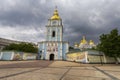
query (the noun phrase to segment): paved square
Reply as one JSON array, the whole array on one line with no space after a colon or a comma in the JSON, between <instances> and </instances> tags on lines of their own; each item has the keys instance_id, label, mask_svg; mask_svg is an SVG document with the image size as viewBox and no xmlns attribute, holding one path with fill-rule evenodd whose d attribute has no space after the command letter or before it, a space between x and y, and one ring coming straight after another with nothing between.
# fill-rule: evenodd
<instances>
[{"instance_id":1,"label":"paved square","mask_svg":"<svg viewBox=\"0 0 120 80\"><path fill-rule=\"evenodd\" d=\"M118 65L105 65L101 66L100 64L83 64L70 62L64 61L33 61L0 61L0 80L120 80L120 66Z\"/></svg>"}]
</instances>

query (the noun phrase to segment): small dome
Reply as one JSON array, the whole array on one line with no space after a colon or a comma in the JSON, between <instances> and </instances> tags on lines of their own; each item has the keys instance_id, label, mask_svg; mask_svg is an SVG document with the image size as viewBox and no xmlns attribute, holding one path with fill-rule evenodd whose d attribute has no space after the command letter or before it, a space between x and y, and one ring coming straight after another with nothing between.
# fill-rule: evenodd
<instances>
[{"instance_id":1,"label":"small dome","mask_svg":"<svg viewBox=\"0 0 120 80\"><path fill-rule=\"evenodd\" d=\"M94 41L92 40L90 40L89 44L92 45L94 45Z\"/></svg>"},{"instance_id":2,"label":"small dome","mask_svg":"<svg viewBox=\"0 0 120 80\"><path fill-rule=\"evenodd\" d=\"M86 41L85 36L83 36L83 38L80 43L81 44L87 44L87 39Z\"/></svg>"},{"instance_id":3,"label":"small dome","mask_svg":"<svg viewBox=\"0 0 120 80\"><path fill-rule=\"evenodd\" d=\"M55 9L53 16L49 19L54 20L59 20L60 18L59 14L58 13L57 9Z\"/></svg>"}]
</instances>

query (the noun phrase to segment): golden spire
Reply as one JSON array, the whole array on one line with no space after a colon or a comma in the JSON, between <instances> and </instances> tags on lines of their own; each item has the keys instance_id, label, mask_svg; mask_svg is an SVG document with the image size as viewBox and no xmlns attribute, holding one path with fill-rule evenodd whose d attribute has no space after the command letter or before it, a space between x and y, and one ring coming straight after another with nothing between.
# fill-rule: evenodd
<instances>
[{"instance_id":1,"label":"golden spire","mask_svg":"<svg viewBox=\"0 0 120 80\"><path fill-rule=\"evenodd\" d=\"M53 16L52 15L51 20L59 20L60 18L59 14L58 13L57 6L54 11Z\"/></svg>"},{"instance_id":2,"label":"golden spire","mask_svg":"<svg viewBox=\"0 0 120 80\"><path fill-rule=\"evenodd\" d=\"M83 40L86 40L85 37L86 36L83 36Z\"/></svg>"}]
</instances>

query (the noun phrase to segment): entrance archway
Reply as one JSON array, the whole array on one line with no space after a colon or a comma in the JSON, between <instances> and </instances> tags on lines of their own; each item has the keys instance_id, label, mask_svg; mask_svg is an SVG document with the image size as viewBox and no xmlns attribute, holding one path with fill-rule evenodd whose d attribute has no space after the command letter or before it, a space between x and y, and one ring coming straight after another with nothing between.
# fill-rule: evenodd
<instances>
[{"instance_id":1,"label":"entrance archway","mask_svg":"<svg viewBox=\"0 0 120 80\"><path fill-rule=\"evenodd\" d=\"M54 54L50 54L49 59L50 60L54 60Z\"/></svg>"}]
</instances>

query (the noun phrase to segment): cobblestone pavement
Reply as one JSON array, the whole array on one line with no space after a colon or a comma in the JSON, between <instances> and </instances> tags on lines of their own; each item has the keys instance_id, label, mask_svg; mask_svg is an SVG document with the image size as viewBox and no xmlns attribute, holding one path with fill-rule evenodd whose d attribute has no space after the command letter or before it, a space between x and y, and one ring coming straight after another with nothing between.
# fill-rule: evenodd
<instances>
[{"instance_id":1,"label":"cobblestone pavement","mask_svg":"<svg viewBox=\"0 0 120 80\"><path fill-rule=\"evenodd\" d=\"M100 64L83 64L70 62L60 61L29 61L17 61L7 62L9 63L8 65L6 61L2 61L4 62L0 62L1 63L0 66L0 80L120 80L120 66L118 65L105 65L101 66Z\"/></svg>"}]
</instances>

